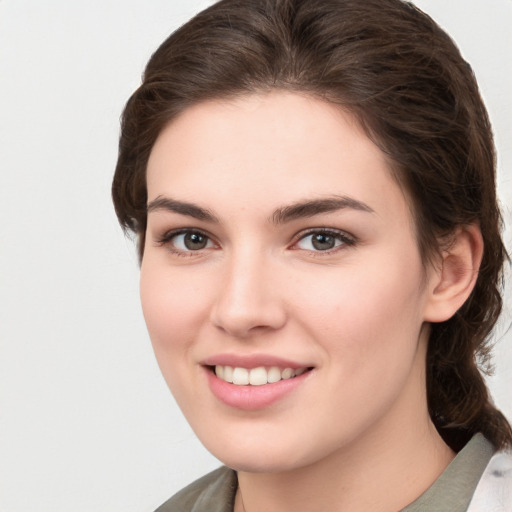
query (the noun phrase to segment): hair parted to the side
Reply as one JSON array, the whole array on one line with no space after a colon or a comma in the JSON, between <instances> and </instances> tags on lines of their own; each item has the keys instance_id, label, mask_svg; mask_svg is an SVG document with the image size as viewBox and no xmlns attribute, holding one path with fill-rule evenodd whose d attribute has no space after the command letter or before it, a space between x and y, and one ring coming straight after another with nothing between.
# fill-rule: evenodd
<instances>
[{"instance_id":1,"label":"hair parted to the side","mask_svg":"<svg viewBox=\"0 0 512 512\"><path fill-rule=\"evenodd\" d=\"M439 250L440 241L461 225L478 222L484 239L484 255L476 285L468 301L449 321L432 325L427 358L427 391L431 417L444 439L457 451L475 432L481 432L499 448L512 444L512 430L506 419L492 404L480 368L486 371L490 355L488 339L500 313L502 268L506 255L500 234L501 220L496 197L494 145L489 120L470 66L464 61L452 40L426 15L410 3L397 0L223 0L206 9L171 35L150 58L142 83L129 100L123 113L118 162L113 183L113 199L121 226L137 235L141 259L143 255L147 215L146 166L152 148L163 127L190 105L209 100L281 89L309 94L344 108L357 118L370 138L385 152L395 175L412 200L420 250L425 262Z\"/></svg>"}]
</instances>

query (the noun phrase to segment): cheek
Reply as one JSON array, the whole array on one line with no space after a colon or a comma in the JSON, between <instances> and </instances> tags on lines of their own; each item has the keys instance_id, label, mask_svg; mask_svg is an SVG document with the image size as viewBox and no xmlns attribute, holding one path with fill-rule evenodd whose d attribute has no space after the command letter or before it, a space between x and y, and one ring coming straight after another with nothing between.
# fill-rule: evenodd
<instances>
[{"instance_id":1,"label":"cheek","mask_svg":"<svg viewBox=\"0 0 512 512\"><path fill-rule=\"evenodd\" d=\"M336 393L332 397L332 406L325 420L338 424L348 421L361 428L370 423L390 408L405 387L412 374L421 368L421 359L418 354L422 318L423 293L421 287L421 267L410 262L409 269L397 267L387 269L386 274L369 267L353 268L345 274L339 273L337 279L332 278L314 282L316 293L297 295L297 302L307 304L298 316L302 331L307 330L310 338L321 348L323 354L322 365L329 370L326 374L329 383L326 388L335 389ZM336 420L327 417L336 410ZM361 404L365 404L363 412Z\"/></svg>"},{"instance_id":2,"label":"cheek","mask_svg":"<svg viewBox=\"0 0 512 512\"><path fill-rule=\"evenodd\" d=\"M141 265L140 288L141 302L144 316L157 362L168 386L175 398L182 408L189 402L193 403L199 399L190 385L190 364L192 360L191 350L197 335L197 327L200 323L199 319L204 309L201 304L201 299L205 295L198 285L186 279L184 272L170 272L166 265L157 264L149 258ZM191 391L195 395L187 400Z\"/></svg>"},{"instance_id":3,"label":"cheek","mask_svg":"<svg viewBox=\"0 0 512 512\"><path fill-rule=\"evenodd\" d=\"M197 321L202 312L201 301L205 296L205 292L196 281L191 281L186 278L186 273L172 272L149 260L143 261L140 278L140 293L143 312L150 337L159 363L166 354L186 350L188 344L192 342Z\"/></svg>"},{"instance_id":4,"label":"cheek","mask_svg":"<svg viewBox=\"0 0 512 512\"><path fill-rule=\"evenodd\" d=\"M424 294L421 262L412 250L408 259L383 254L378 258L337 269L304 280L293 292L300 314L296 316L302 324L328 351L342 359L346 359L349 350L352 364L367 365L369 358L376 361L381 356L393 361L397 353L403 353L405 348L410 354L414 349L423 321Z\"/></svg>"}]
</instances>

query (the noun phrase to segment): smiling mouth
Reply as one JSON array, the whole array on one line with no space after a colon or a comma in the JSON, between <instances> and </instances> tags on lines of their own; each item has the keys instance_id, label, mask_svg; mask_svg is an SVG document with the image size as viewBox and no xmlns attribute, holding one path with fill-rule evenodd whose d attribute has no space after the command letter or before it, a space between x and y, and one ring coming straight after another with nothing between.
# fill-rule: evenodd
<instances>
[{"instance_id":1,"label":"smiling mouth","mask_svg":"<svg viewBox=\"0 0 512 512\"><path fill-rule=\"evenodd\" d=\"M258 386L275 383L284 380L291 379L311 370L313 368L303 367L294 369L289 367L285 368L280 368L276 366L268 367L258 367L249 369L241 367L237 367L218 365L210 367L218 378L226 382L239 386Z\"/></svg>"}]
</instances>

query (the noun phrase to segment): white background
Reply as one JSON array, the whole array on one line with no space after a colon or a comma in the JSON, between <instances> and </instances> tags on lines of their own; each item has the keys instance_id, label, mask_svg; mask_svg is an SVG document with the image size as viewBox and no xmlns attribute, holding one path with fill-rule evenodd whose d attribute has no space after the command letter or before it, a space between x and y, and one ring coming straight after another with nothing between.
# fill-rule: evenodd
<instances>
[{"instance_id":1,"label":"white background","mask_svg":"<svg viewBox=\"0 0 512 512\"><path fill-rule=\"evenodd\" d=\"M161 378L150 347L139 306L137 261L133 244L123 238L110 203L110 183L117 155L118 121L124 102L139 83L141 72L152 51L176 27L209 2L198 0L0 0L0 512L149 512L185 484L218 464L199 444L178 411ZM423 0L416 2L449 31L475 69L493 122L499 152L500 194L508 229L506 236L508 250L512 250L512 75L510 61L512 50L512 0ZM496 350L497 373L489 383L498 404L512 419L512 332L502 335ZM511 320L511 287L509 282L507 313L502 324L502 334Z\"/></svg>"}]
</instances>

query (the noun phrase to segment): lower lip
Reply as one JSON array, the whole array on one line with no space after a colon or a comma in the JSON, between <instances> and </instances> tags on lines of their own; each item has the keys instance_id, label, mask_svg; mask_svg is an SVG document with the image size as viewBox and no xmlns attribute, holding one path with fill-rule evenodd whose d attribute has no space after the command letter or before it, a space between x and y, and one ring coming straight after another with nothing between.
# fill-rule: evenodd
<instances>
[{"instance_id":1,"label":"lower lip","mask_svg":"<svg viewBox=\"0 0 512 512\"><path fill-rule=\"evenodd\" d=\"M275 383L267 384L259 386L244 385L242 386L229 383L219 378L208 368L206 368L209 387L215 397L228 406L245 410L256 410L265 408L279 401L299 387L309 375L312 371L308 371L299 376L288 379L281 380Z\"/></svg>"}]
</instances>

